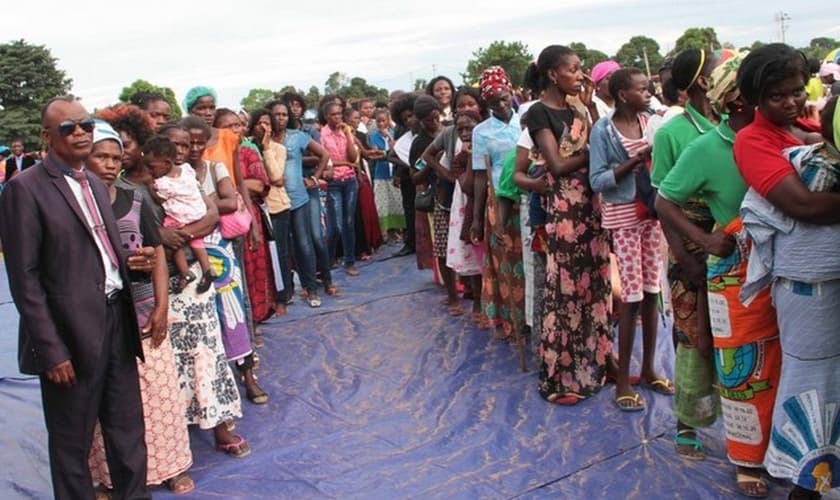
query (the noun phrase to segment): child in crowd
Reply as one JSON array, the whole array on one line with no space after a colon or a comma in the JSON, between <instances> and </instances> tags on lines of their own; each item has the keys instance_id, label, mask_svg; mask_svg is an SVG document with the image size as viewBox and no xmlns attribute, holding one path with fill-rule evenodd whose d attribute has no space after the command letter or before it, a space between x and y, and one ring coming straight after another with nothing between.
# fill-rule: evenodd
<instances>
[{"instance_id":1,"label":"child in crowd","mask_svg":"<svg viewBox=\"0 0 840 500\"><path fill-rule=\"evenodd\" d=\"M376 208L379 218L380 229L385 233L387 243L394 244L400 241L400 231L406 227L402 204L402 196L400 190L393 182L393 166L384 156L371 162L371 172L373 179ZM370 134L370 146L384 153L393 148L394 142L394 131L391 125L391 117L387 109L379 109L374 113L375 127Z\"/></svg>"},{"instance_id":2,"label":"child in crowd","mask_svg":"<svg viewBox=\"0 0 840 500\"><path fill-rule=\"evenodd\" d=\"M473 301L471 321L482 328L488 328L489 324L481 308L481 268L483 256L478 246L472 244L469 233L473 215L473 182L471 164L471 144L473 128L482 120L481 115L475 110L457 112L455 123L457 133L462 143L462 148L452 159L450 169L458 178L452 198L447 248L446 266L462 277L468 278Z\"/></svg>"},{"instance_id":3,"label":"child in crowd","mask_svg":"<svg viewBox=\"0 0 840 500\"><path fill-rule=\"evenodd\" d=\"M154 179L153 193L165 210L164 228L181 228L206 216L206 207L196 177L195 171L186 163L179 165L175 164L176 147L167 139L162 137L151 138L144 146L142 161ZM201 294L206 292L212 284L213 279L208 256L202 238L193 238L189 244L202 269L202 275L197 287L197 293ZM173 260L180 276L175 292L179 294L194 277L190 275L186 256L183 249L173 251Z\"/></svg>"},{"instance_id":4,"label":"child in crowd","mask_svg":"<svg viewBox=\"0 0 840 500\"><path fill-rule=\"evenodd\" d=\"M618 69L609 79L609 89L616 102L615 113L600 120L594 126L590 136L590 162L589 176L593 191L600 193L603 202L602 227L611 230L613 251L618 262L621 287L619 311L619 373L617 379L615 403L621 411L642 411L646 407L643 398L631 388L629 370L637 318L641 313L644 341L642 374L655 390L667 394L674 392L670 382L654 373L654 358L658 320L657 310L659 293L662 231L649 202L649 174L648 167L651 148L646 138L647 112L651 97L648 87L648 79L639 69Z\"/></svg>"}]
</instances>

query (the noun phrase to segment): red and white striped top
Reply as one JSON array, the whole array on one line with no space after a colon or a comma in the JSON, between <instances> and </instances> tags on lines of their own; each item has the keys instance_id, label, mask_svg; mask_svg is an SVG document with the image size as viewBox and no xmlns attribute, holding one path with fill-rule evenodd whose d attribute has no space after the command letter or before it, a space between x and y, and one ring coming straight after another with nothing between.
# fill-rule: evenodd
<instances>
[{"instance_id":1,"label":"red and white striped top","mask_svg":"<svg viewBox=\"0 0 840 500\"><path fill-rule=\"evenodd\" d=\"M637 207L638 203L635 201L630 203L614 204L604 202L602 210L602 227L605 229L619 229L631 227L640 223L641 221ZM638 139L631 139L624 136L617 130L616 131L629 157L633 157L640 151L649 145L644 133L647 123L647 117L640 113L639 120L642 132L642 137Z\"/></svg>"}]
</instances>

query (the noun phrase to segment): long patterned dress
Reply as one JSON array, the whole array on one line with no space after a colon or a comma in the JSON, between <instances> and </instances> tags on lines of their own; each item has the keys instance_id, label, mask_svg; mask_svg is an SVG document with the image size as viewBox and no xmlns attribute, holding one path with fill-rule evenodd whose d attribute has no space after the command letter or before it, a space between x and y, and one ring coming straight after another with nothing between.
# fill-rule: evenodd
<instances>
[{"instance_id":1,"label":"long patterned dress","mask_svg":"<svg viewBox=\"0 0 840 500\"><path fill-rule=\"evenodd\" d=\"M262 221L261 206L263 202L263 196L252 194L251 215L257 223L256 227L261 239L262 243L252 250L247 243L244 248L243 263L246 282L254 321L260 323L271 317L276 297L276 289L267 236ZM244 143L240 148L240 165L244 180L257 180L263 183L264 188L263 195L268 191L269 182L264 163L255 147L250 147L250 143Z\"/></svg>"},{"instance_id":2,"label":"long patterned dress","mask_svg":"<svg viewBox=\"0 0 840 500\"><path fill-rule=\"evenodd\" d=\"M609 244L608 234L601 228L600 206L589 184L588 170L584 168L558 179L549 174L549 191L545 196L548 221L546 225L547 244L546 284L544 293L543 318L540 346L540 394L550 402L568 395L583 399L597 393L603 385L606 374L606 363L612 351L613 334L609 321L610 302L611 298ZM569 157L581 151L586 144L586 130L590 121L586 113L573 104L567 121L551 130L558 139L561 157ZM535 115L537 104L528 112ZM544 112L555 113L543 106ZM529 129L534 130L529 117ZM559 120L553 120L555 127Z\"/></svg>"}]
</instances>

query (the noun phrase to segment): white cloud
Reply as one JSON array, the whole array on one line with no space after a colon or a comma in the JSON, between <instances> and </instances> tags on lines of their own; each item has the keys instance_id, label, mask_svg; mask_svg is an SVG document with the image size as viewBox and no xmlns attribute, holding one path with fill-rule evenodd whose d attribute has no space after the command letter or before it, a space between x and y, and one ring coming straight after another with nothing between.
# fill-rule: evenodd
<instances>
[{"instance_id":1,"label":"white cloud","mask_svg":"<svg viewBox=\"0 0 840 500\"><path fill-rule=\"evenodd\" d=\"M23 38L49 47L74 82L74 92L83 97L89 107L99 107L114 102L121 89L139 77L172 88L180 98L191 85L213 85L219 92L221 105L236 107L250 87L278 88L289 83L305 89L314 84L321 87L329 74L337 70L387 88L409 87L413 78L431 78L433 68L457 80L472 52L496 39L525 41L535 55L547 44L580 41L611 54L631 36L641 33L659 40L665 53L685 28L692 26L715 26L721 39L746 46L756 39L770 40L774 35L773 12L784 9L791 15L789 41L802 45L814 36L835 36L840 28L825 21L837 8L824 0L801 5L777 0L708 0L703 3L660 0L538 0L525 3L496 0L473 3L430 0L423 2L367 1L273 2L269 0L218 4L153 0L140 3L92 1L75 3L72 8L55 0L32 0L16 12L14 22L4 24L2 35L8 39Z\"/></svg>"}]
</instances>

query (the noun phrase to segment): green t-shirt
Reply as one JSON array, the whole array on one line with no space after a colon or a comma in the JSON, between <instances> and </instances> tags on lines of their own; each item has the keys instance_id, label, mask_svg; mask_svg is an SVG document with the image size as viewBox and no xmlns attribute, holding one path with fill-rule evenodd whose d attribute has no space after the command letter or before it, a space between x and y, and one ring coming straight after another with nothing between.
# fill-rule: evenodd
<instances>
[{"instance_id":1,"label":"green t-shirt","mask_svg":"<svg viewBox=\"0 0 840 500\"><path fill-rule=\"evenodd\" d=\"M676 163L681 154L690 143L704 133L714 128L714 124L694 108L688 102L685 108L687 112L671 119L656 132L654 139L654 146L652 154L652 168L651 177L652 185L657 188Z\"/></svg>"},{"instance_id":2,"label":"green t-shirt","mask_svg":"<svg viewBox=\"0 0 840 500\"><path fill-rule=\"evenodd\" d=\"M725 226L739 215L739 208L748 189L735 163L732 151L735 133L725 120L715 129L691 142L659 186L659 194L664 198L681 206L691 199L701 198L708 205L715 220L719 225Z\"/></svg>"}]
</instances>

